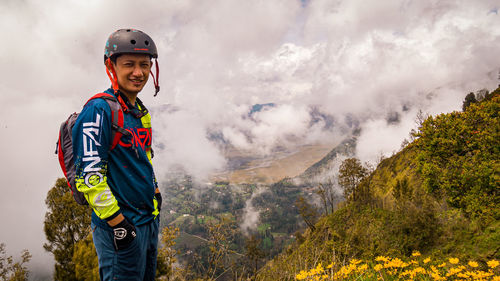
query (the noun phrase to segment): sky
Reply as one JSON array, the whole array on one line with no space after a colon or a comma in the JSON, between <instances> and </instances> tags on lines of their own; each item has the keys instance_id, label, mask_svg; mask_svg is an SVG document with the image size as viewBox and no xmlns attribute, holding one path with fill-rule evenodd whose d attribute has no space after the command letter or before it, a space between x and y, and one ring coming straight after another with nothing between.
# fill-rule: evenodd
<instances>
[{"instance_id":1,"label":"sky","mask_svg":"<svg viewBox=\"0 0 500 281\"><path fill-rule=\"evenodd\" d=\"M389 155L397 150L414 125L418 110L434 115L460 109L466 93L484 88L494 90L499 83L500 55L500 22L498 1L426 0L422 1L402 0L371 1L348 0L230 0L107 1L1 0L0 5L0 25L3 37L0 47L0 152L2 156L0 175L4 180L0 186L0 242L6 243L8 254L17 256L24 247L34 255L29 267L40 271L50 269L51 257L43 251L43 221L46 210L44 202L47 192L62 175L54 150L60 123L72 112L78 112L88 97L109 87L103 63L104 44L109 34L120 28L136 28L149 34L157 44L159 55L161 92L154 98L151 80L140 95L153 117L156 174L160 181L172 170L182 169L201 181L225 167L227 160L213 135L241 150L265 156L278 147L292 147L306 144L335 143L347 136L354 120L361 128L356 155L364 161L372 161L381 155ZM276 104L248 116L253 104ZM399 122L387 122L388 116L398 116Z\"/></svg>"}]
</instances>

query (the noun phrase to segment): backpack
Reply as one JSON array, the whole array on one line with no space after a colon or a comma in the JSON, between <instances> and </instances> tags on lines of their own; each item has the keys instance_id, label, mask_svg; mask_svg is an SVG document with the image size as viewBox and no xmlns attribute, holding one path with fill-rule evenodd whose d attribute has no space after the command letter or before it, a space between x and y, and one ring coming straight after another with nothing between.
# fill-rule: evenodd
<instances>
[{"instance_id":1,"label":"backpack","mask_svg":"<svg viewBox=\"0 0 500 281\"><path fill-rule=\"evenodd\" d=\"M61 124L55 154L58 154L58 157L61 168L67 180L68 185L76 202L81 205L89 205L83 194L76 189L75 180L76 169L75 168L74 161L72 135L72 129L76 121L79 114L75 112L73 113ZM86 104L92 100L99 98L103 99L107 102L111 109L112 129L111 136L112 142L110 148L111 151L118 143L123 134L129 136L132 134L123 128L124 120L124 114L120 103L114 95L103 93L99 93L89 99Z\"/></svg>"}]
</instances>

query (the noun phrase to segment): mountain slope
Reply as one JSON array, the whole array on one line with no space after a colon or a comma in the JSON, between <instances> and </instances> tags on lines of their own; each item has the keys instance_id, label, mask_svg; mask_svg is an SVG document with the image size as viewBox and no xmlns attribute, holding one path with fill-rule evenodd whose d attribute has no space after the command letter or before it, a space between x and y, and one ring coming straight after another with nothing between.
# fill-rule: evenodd
<instances>
[{"instance_id":1,"label":"mountain slope","mask_svg":"<svg viewBox=\"0 0 500 281\"><path fill-rule=\"evenodd\" d=\"M454 112L429 118L424 122L415 136L416 140L395 155L382 161L375 170L356 187L356 192L365 194L341 203L333 213L321 218L313 231L309 230L284 252L266 265L260 272L257 280L293 280L300 271L316 267L319 263L344 262L353 258L372 259L378 255L388 256L407 257L417 250L436 259L447 257L457 257L461 259L473 259L483 264L491 258L500 259L500 185L500 88L485 97L483 101L469 106L464 112Z\"/></svg>"}]
</instances>

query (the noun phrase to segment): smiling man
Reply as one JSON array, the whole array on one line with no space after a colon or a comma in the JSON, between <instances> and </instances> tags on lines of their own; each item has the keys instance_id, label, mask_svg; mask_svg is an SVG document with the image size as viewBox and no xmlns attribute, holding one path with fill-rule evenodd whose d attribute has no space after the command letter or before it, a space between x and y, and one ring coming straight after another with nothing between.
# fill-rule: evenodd
<instances>
[{"instance_id":1,"label":"smiling man","mask_svg":"<svg viewBox=\"0 0 500 281\"><path fill-rule=\"evenodd\" d=\"M159 92L158 79L157 50L154 42L148 35L138 30L130 29L120 29L113 33L106 42L104 59L107 73L113 86L97 97L90 99L84 107L73 127L72 135L76 174L76 189L81 192L92 209L92 224L94 245L97 250L101 280L155 280L159 220L158 216L161 205L161 199L152 165L152 150L151 117L146 108L137 96L147 82L152 68L152 59L155 59L156 73L155 88Z\"/></svg>"}]
</instances>

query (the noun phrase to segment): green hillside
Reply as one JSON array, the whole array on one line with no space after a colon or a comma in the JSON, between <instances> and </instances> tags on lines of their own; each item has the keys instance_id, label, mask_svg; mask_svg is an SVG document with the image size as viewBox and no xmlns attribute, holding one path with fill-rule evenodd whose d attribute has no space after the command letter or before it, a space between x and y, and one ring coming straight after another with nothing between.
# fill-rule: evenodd
<instances>
[{"instance_id":1,"label":"green hillside","mask_svg":"<svg viewBox=\"0 0 500 281\"><path fill-rule=\"evenodd\" d=\"M287 249L260 270L257 280L292 280L306 276L307 270L323 272L321 265L347 264L354 259L372 260L381 256L408 258L417 252L436 260L444 260L452 257L462 260L473 260L478 262L478 266L486 271L488 261L500 258L500 198L499 194L500 172L500 87L480 102L467 104L465 112L454 112L427 118L414 135L415 140L395 155L382 161L373 172L364 177L347 200L339 204L334 212L319 219L314 228L310 228Z\"/></svg>"}]
</instances>

